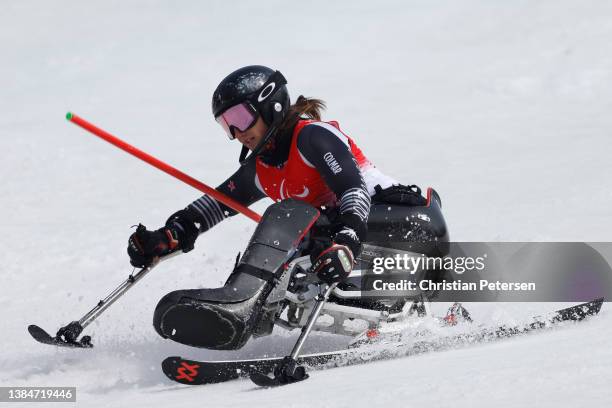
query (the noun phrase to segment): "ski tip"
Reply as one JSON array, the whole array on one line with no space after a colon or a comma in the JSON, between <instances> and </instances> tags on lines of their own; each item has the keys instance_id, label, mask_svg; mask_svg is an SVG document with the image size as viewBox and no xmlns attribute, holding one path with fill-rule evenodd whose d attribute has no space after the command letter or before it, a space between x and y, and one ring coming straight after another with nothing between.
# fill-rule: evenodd
<instances>
[{"instance_id":1,"label":"ski tip","mask_svg":"<svg viewBox=\"0 0 612 408\"><path fill-rule=\"evenodd\" d=\"M72 112L67 112L66 115L66 119L69 121L71 121L73 117L74 116Z\"/></svg>"},{"instance_id":2,"label":"ski tip","mask_svg":"<svg viewBox=\"0 0 612 408\"><path fill-rule=\"evenodd\" d=\"M28 327L28 331L32 337L36 340L40 342L47 343L52 340L52 337L43 329L36 325L29 325Z\"/></svg>"},{"instance_id":3,"label":"ski tip","mask_svg":"<svg viewBox=\"0 0 612 408\"><path fill-rule=\"evenodd\" d=\"M599 313L600 309L601 310L604 300L605 300L604 297L600 297L600 298L594 300L595 307L596 309L595 313Z\"/></svg>"},{"instance_id":4,"label":"ski tip","mask_svg":"<svg viewBox=\"0 0 612 408\"><path fill-rule=\"evenodd\" d=\"M37 334L43 332L47 333L46 332L38 326L33 324L28 326L28 332L31 334Z\"/></svg>"}]
</instances>

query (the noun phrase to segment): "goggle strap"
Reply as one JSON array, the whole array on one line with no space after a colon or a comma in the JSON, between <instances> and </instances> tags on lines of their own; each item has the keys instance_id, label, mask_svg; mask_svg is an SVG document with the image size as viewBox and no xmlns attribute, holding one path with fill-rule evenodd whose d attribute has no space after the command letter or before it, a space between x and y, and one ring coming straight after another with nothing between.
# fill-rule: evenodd
<instances>
[{"instance_id":1,"label":"goggle strap","mask_svg":"<svg viewBox=\"0 0 612 408\"><path fill-rule=\"evenodd\" d=\"M249 149L245 146L243 144L239 158L239 162L242 164L244 162L247 155L249 151Z\"/></svg>"}]
</instances>

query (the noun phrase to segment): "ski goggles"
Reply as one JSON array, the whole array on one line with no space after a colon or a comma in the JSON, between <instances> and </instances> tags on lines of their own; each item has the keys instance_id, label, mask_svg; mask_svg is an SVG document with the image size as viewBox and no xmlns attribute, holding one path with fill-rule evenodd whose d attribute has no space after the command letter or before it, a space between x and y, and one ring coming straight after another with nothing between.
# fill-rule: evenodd
<instances>
[{"instance_id":1,"label":"ski goggles","mask_svg":"<svg viewBox=\"0 0 612 408\"><path fill-rule=\"evenodd\" d=\"M254 126L259 116L259 114L253 105L247 102L243 102L233 106L224 111L224 112L214 119L220 124L227 134L230 140L236 139L234 133L236 129L242 132L244 132Z\"/></svg>"}]
</instances>

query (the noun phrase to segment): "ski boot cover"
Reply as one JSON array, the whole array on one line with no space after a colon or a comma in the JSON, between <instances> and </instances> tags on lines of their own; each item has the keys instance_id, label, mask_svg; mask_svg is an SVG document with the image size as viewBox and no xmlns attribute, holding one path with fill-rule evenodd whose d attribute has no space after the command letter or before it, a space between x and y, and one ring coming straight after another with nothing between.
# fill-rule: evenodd
<instances>
[{"instance_id":1,"label":"ski boot cover","mask_svg":"<svg viewBox=\"0 0 612 408\"><path fill-rule=\"evenodd\" d=\"M302 239L320 215L319 211L305 202L292 199L288 199L272 205L266 210L249 243L247 248L223 287L212 289L194 289L173 291L162 298L155 309L153 322L155 330L163 337L187 345L217 350L231 350L241 348L253 334L262 331L262 320L272 320L263 330L271 331L274 320L265 318L275 314L283 299L288 281L284 276L287 264L295 257Z\"/></svg>"}]
</instances>

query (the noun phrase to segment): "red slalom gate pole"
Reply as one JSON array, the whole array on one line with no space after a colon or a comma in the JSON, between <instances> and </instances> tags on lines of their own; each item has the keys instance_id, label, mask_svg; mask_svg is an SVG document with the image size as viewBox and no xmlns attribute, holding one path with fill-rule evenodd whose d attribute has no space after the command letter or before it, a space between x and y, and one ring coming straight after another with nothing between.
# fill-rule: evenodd
<instances>
[{"instance_id":1,"label":"red slalom gate pole","mask_svg":"<svg viewBox=\"0 0 612 408\"><path fill-rule=\"evenodd\" d=\"M209 195L219 201L231 208L243 214L256 222L260 222L261 216L243 205L222 193L197 180L177 169L142 151L111 134L99 128L73 113L69 112L66 115L66 119L71 122L121 149L130 154L142 160L164 172Z\"/></svg>"}]
</instances>

